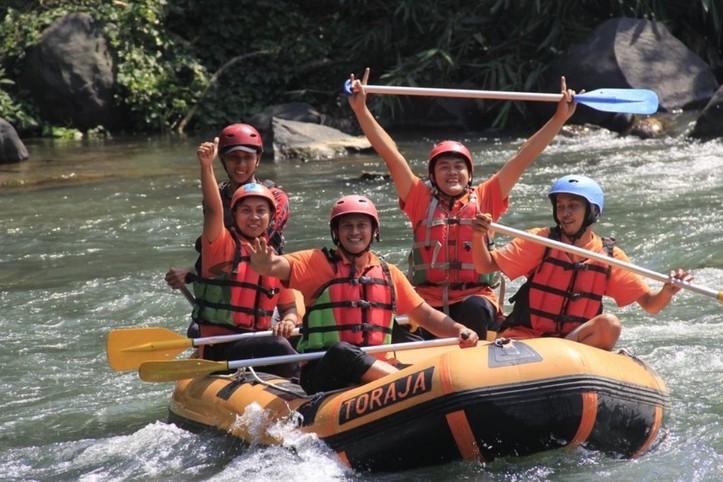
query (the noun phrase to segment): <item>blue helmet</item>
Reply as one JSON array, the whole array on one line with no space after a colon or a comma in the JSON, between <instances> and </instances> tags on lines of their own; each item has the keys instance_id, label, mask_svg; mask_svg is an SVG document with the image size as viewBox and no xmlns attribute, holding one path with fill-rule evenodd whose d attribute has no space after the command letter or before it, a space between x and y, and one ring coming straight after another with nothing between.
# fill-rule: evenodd
<instances>
[{"instance_id":1,"label":"blue helmet","mask_svg":"<svg viewBox=\"0 0 723 482\"><path fill-rule=\"evenodd\" d=\"M584 226L588 226L593 223L599 220L603 210L604 202L604 196L602 190L596 181L584 175L568 175L560 178L553 184L548 195L553 205L553 215L555 222L559 224L554 207L556 203L556 195L561 193L581 196L587 200L590 206L594 206L597 209L588 209L588 216Z\"/></svg>"}]
</instances>

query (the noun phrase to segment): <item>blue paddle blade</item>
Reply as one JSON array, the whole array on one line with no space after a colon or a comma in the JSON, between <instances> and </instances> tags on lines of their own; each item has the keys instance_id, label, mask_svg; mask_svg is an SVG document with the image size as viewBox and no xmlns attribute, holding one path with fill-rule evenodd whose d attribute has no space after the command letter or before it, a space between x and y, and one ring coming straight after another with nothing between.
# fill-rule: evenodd
<instances>
[{"instance_id":1,"label":"blue paddle blade","mask_svg":"<svg viewBox=\"0 0 723 482\"><path fill-rule=\"evenodd\" d=\"M645 89L619 89L607 88L574 95L574 102L584 105L600 111L611 112L637 114L652 114L657 112L659 104L658 97L654 91Z\"/></svg>"}]
</instances>

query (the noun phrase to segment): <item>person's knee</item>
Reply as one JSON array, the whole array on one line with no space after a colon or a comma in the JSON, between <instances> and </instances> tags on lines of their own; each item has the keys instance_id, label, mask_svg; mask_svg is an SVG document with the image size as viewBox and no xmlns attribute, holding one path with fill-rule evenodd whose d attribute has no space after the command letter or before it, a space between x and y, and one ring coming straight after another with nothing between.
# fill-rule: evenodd
<instances>
[{"instance_id":1,"label":"person's knee","mask_svg":"<svg viewBox=\"0 0 723 482\"><path fill-rule=\"evenodd\" d=\"M601 330L606 341L609 343L610 349L612 349L619 338L622 330L622 326L620 320L616 315L606 313L601 315L598 320L602 328Z\"/></svg>"}]
</instances>

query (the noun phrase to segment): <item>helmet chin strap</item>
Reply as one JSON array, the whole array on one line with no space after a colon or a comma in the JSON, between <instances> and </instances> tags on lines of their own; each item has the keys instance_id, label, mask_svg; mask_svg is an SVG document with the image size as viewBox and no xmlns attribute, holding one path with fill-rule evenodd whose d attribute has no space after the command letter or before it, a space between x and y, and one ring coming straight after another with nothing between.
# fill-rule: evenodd
<instances>
[{"instance_id":1,"label":"helmet chin strap","mask_svg":"<svg viewBox=\"0 0 723 482\"><path fill-rule=\"evenodd\" d=\"M448 209L452 209L455 201L463 197L469 191L470 185L468 185L460 194L453 196L449 195L445 193L439 189L435 182L431 181L432 189L432 194L436 197L442 201L449 199L449 204Z\"/></svg>"}]
</instances>

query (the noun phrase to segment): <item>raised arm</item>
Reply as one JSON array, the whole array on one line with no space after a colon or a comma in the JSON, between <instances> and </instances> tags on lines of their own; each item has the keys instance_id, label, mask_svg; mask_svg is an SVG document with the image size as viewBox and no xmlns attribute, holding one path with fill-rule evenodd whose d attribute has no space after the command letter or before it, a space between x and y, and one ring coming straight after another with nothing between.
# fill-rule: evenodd
<instances>
[{"instance_id":1,"label":"raised arm","mask_svg":"<svg viewBox=\"0 0 723 482\"><path fill-rule=\"evenodd\" d=\"M398 150L394 141L376 120L366 105L366 92L364 87L367 83L370 71L367 67L361 82L351 74L351 93L348 97L349 104L357 119L362 130L374 149L383 159L395 184L399 197L404 201L417 177L412 171L405 158Z\"/></svg>"},{"instance_id":2,"label":"raised arm","mask_svg":"<svg viewBox=\"0 0 723 482\"><path fill-rule=\"evenodd\" d=\"M204 214L203 235L208 241L212 242L219 238L225 228L224 223L224 218L223 205L213 167L213 159L217 156L219 139L215 137L214 142L205 142L201 144L197 150L197 156L201 169L201 181L204 204Z\"/></svg>"},{"instance_id":3,"label":"raised arm","mask_svg":"<svg viewBox=\"0 0 723 482\"><path fill-rule=\"evenodd\" d=\"M651 292L647 293L636 300L639 305L647 312L652 314L656 314L666 307L671 300L673 296L682 289L671 282L663 284L660 290L653 294ZM676 279L688 282L694 278L689 272L679 269L675 271L670 271L669 275L671 279Z\"/></svg>"},{"instance_id":4,"label":"raised arm","mask_svg":"<svg viewBox=\"0 0 723 482\"><path fill-rule=\"evenodd\" d=\"M519 179L524 171L544 150L553 140L567 120L574 114L576 105L573 101L574 90L567 90L566 81L562 76L561 81L561 90L563 97L558 104L556 112L551 119L522 145L514 156L506 162L497 173L501 188L503 198L508 197L512 189Z\"/></svg>"}]
</instances>

